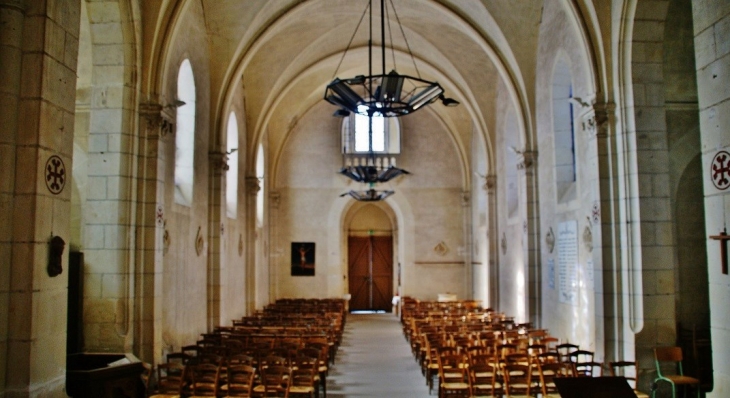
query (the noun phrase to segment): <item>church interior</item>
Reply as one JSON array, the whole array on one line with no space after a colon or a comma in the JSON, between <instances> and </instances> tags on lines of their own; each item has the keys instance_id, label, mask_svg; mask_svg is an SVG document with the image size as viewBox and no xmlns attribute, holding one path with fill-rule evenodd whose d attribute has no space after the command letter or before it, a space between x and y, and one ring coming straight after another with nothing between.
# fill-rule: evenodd
<instances>
[{"instance_id":1,"label":"church interior","mask_svg":"<svg viewBox=\"0 0 730 398\"><path fill-rule=\"evenodd\" d=\"M205 334L288 299L344 301L348 310L402 312L408 302L469 301L594 352L598 361L630 360L639 363L637 388L648 393L656 376L654 348L682 346L686 371L700 378L706 397L730 397L730 310L726 228L730 211L730 1L719 0L0 0L0 385L0 398L66 396L67 356L74 353L126 353L153 365Z\"/></svg>"}]
</instances>

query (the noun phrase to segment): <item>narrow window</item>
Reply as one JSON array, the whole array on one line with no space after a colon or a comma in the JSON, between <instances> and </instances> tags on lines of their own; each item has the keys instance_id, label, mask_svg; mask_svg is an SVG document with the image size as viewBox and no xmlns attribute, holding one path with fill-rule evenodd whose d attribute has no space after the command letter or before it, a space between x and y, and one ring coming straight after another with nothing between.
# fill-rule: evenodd
<instances>
[{"instance_id":1,"label":"narrow window","mask_svg":"<svg viewBox=\"0 0 730 398\"><path fill-rule=\"evenodd\" d=\"M576 164L574 122L574 110L571 100L573 91L570 67L562 58L556 65L553 74L552 94L553 116L554 157L555 165L554 171L557 197L559 203L567 202L576 198Z\"/></svg>"},{"instance_id":2,"label":"narrow window","mask_svg":"<svg viewBox=\"0 0 730 398\"><path fill-rule=\"evenodd\" d=\"M228 119L227 134L227 148L229 169L226 175L226 211L229 218L235 219L237 215L237 203L238 181L238 126L235 112L231 112Z\"/></svg>"},{"instance_id":3,"label":"narrow window","mask_svg":"<svg viewBox=\"0 0 730 398\"><path fill-rule=\"evenodd\" d=\"M192 202L194 175L194 149L196 102L196 91L193 71L189 60L185 59L180 66L177 84L177 99L185 103L177 108L176 125L175 171L174 175L175 187L175 202L184 205L190 206Z\"/></svg>"}]
</instances>

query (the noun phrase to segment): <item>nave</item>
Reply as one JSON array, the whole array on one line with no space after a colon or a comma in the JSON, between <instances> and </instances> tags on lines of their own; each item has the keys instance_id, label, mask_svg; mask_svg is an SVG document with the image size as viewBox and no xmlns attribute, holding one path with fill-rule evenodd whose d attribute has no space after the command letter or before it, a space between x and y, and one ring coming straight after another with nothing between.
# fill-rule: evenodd
<instances>
[{"instance_id":1,"label":"nave","mask_svg":"<svg viewBox=\"0 0 730 398\"><path fill-rule=\"evenodd\" d=\"M349 314L335 364L332 368L328 380L328 398L361 397L401 397L405 398L428 397L429 392L417 362L413 358L408 342L404 337L398 317L393 314Z\"/></svg>"}]
</instances>

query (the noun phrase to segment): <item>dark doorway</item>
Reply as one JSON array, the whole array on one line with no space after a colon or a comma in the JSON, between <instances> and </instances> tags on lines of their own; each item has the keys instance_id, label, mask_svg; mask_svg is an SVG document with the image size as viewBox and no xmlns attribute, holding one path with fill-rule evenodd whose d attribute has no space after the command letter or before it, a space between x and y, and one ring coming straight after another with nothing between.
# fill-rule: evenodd
<instances>
[{"instance_id":1,"label":"dark doorway","mask_svg":"<svg viewBox=\"0 0 730 398\"><path fill-rule=\"evenodd\" d=\"M393 286L393 241L391 236L375 236L361 237L351 236L348 238L349 290L351 296L349 307L350 311L380 311L391 312L392 308Z\"/></svg>"}]
</instances>

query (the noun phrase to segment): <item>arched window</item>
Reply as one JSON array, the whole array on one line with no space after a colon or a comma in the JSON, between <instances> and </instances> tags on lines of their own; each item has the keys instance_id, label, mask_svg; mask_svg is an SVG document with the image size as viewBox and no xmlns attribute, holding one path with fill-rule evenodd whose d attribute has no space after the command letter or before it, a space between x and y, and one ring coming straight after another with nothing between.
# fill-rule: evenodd
<instances>
[{"instance_id":1,"label":"arched window","mask_svg":"<svg viewBox=\"0 0 730 398\"><path fill-rule=\"evenodd\" d=\"M555 178L557 199L559 203L567 202L576 198L576 164L573 103L569 100L573 97L572 88L572 79L569 64L561 58L556 64L553 74L552 93L555 167Z\"/></svg>"},{"instance_id":2,"label":"arched window","mask_svg":"<svg viewBox=\"0 0 730 398\"><path fill-rule=\"evenodd\" d=\"M236 218L237 214L238 171L238 126L235 112L231 112L228 119L227 134L227 148L229 169L226 175L226 213L229 218Z\"/></svg>"},{"instance_id":3,"label":"arched window","mask_svg":"<svg viewBox=\"0 0 730 398\"><path fill-rule=\"evenodd\" d=\"M504 141L505 149L504 154L505 168L506 198L508 214L508 219L518 215L519 205L519 176L517 167L519 160L517 153L520 147L519 131L516 112L510 109L505 122L504 131L505 137Z\"/></svg>"},{"instance_id":4,"label":"arched window","mask_svg":"<svg viewBox=\"0 0 730 398\"><path fill-rule=\"evenodd\" d=\"M400 154L400 127L398 118L393 117L385 118L381 116L373 116L372 150L374 153L393 154ZM342 129L343 153L352 154L370 152L369 141L369 117L358 114L344 118Z\"/></svg>"},{"instance_id":5,"label":"arched window","mask_svg":"<svg viewBox=\"0 0 730 398\"><path fill-rule=\"evenodd\" d=\"M177 84L177 99L185 103L177 108L176 127L175 171L174 175L175 185L175 202L181 204L189 206L192 202L193 193L194 163L195 120L196 108L196 92L193 71L189 60L185 59L180 66Z\"/></svg>"}]
</instances>

